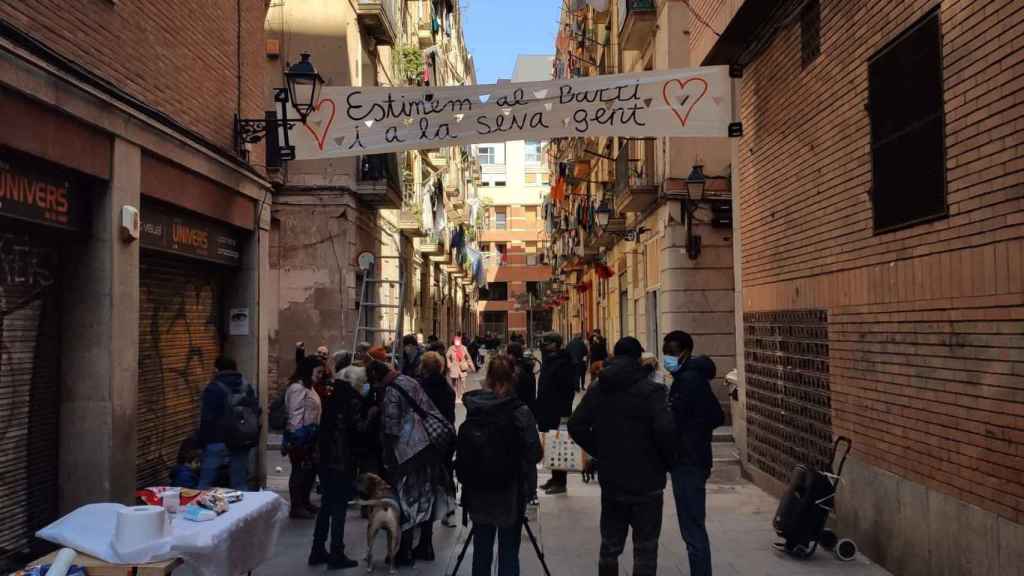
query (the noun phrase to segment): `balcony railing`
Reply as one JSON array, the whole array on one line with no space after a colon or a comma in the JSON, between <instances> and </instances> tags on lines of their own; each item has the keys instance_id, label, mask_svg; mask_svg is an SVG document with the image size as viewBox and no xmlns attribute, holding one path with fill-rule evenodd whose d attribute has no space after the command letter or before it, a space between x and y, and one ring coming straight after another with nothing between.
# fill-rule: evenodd
<instances>
[{"instance_id":1,"label":"balcony railing","mask_svg":"<svg viewBox=\"0 0 1024 576\"><path fill-rule=\"evenodd\" d=\"M630 140L628 147L629 153L629 188L644 188L657 186L655 175L656 168L655 161L655 141L652 139Z\"/></svg>"},{"instance_id":2,"label":"balcony railing","mask_svg":"<svg viewBox=\"0 0 1024 576\"><path fill-rule=\"evenodd\" d=\"M619 14L621 27L620 42L625 50L640 50L652 37L657 18L657 0L620 0L619 7Z\"/></svg>"},{"instance_id":3,"label":"balcony railing","mask_svg":"<svg viewBox=\"0 0 1024 576\"><path fill-rule=\"evenodd\" d=\"M400 208L402 204L402 187L398 172L397 158L395 154L374 154L360 157L358 162L357 179L357 185L358 191L365 202L378 208L391 209Z\"/></svg>"},{"instance_id":4,"label":"balcony railing","mask_svg":"<svg viewBox=\"0 0 1024 576\"><path fill-rule=\"evenodd\" d=\"M655 140L651 139L637 139L630 141L625 152L628 153L628 172L624 184L617 193L614 200L614 205L616 213L640 212L657 200L659 185L656 172Z\"/></svg>"},{"instance_id":5,"label":"balcony railing","mask_svg":"<svg viewBox=\"0 0 1024 576\"><path fill-rule=\"evenodd\" d=\"M368 34L376 39L379 44L391 46L395 45L398 39L400 26L401 4L402 0L358 0L357 7L357 15L360 23Z\"/></svg>"}]
</instances>

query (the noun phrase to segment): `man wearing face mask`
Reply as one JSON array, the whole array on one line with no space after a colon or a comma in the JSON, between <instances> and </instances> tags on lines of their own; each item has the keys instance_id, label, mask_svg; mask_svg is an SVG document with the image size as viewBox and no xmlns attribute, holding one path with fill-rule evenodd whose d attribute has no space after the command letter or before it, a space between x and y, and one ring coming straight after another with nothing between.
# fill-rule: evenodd
<instances>
[{"instance_id":1,"label":"man wearing face mask","mask_svg":"<svg viewBox=\"0 0 1024 576\"><path fill-rule=\"evenodd\" d=\"M676 462L671 471L673 490L680 529L687 548L691 576L711 576L711 551L705 524L706 482L710 475L713 462L711 444L713 430L724 423L724 413L710 386L710 381L715 375L715 364L706 356L693 357L694 342L690 335L682 331L672 331L665 336L663 344L663 365L672 377L669 400L676 427L678 451Z\"/></svg>"}]
</instances>

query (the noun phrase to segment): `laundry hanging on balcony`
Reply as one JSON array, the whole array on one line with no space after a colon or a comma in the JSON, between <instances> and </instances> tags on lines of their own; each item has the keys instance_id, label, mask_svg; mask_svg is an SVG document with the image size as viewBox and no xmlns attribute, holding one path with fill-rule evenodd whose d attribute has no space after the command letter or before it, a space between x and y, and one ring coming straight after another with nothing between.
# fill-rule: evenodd
<instances>
[{"instance_id":1,"label":"laundry hanging on balcony","mask_svg":"<svg viewBox=\"0 0 1024 576\"><path fill-rule=\"evenodd\" d=\"M426 231L432 230L434 225L434 212L432 202L432 196L431 192L433 188L433 179L436 177L432 175L423 187L421 195L421 221L422 229Z\"/></svg>"},{"instance_id":2,"label":"laundry hanging on balcony","mask_svg":"<svg viewBox=\"0 0 1024 576\"><path fill-rule=\"evenodd\" d=\"M393 87L324 87L316 107L305 123L293 123L289 129L298 160L360 155L510 140L547 140L564 137L727 137L732 118L731 83L726 66L716 66L496 85Z\"/></svg>"}]
</instances>

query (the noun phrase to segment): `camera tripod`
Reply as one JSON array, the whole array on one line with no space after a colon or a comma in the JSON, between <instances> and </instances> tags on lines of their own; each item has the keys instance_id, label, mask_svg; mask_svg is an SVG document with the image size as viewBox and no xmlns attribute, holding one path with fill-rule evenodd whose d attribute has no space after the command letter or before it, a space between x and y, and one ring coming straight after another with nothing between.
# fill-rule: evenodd
<instances>
[{"instance_id":1,"label":"camera tripod","mask_svg":"<svg viewBox=\"0 0 1024 576\"><path fill-rule=\"evenodd\" d=\"M544 570L545 576L552 576L546 563L544 552L541 549L527 517L524 512L522 519L522 524L526 531L539 560ZM455 566L450 576L457 576L458 572L465 557L472 541L475 530L475 525L470 531L459 555Z\"/></svg>"}]
</instances>

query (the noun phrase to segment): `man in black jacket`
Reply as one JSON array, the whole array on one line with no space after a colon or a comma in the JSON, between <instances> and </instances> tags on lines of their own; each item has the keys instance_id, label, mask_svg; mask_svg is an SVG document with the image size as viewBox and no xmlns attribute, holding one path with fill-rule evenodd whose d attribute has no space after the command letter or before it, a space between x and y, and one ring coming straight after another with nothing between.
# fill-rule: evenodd
<instances>
[{"instance_id":1,"label":"man in black jacket","mask_svg":"<svg viewBox=\"0 0 1024 576\"><path fill-rule=\"evenodd\" d=\"M652 381L640 362L642 347L636 338L624 337L614 346L614 357L601 371L599 380L590 389L569 421L569 434L578 445L601 462L600 484L602 489L601 540L598 576L619 575L618 559L624 548L628 531L632 526L634 547L634 576L650 576L656 574L658 545L662 521L663 493L666 483L666 474L672 464L676 449L675 428L667 403L665 387Z\"/></svg>"},{"instance_id":2,"label":"man in black jacket","mask_svg":"<svg viewBox=\"0 0 1024 576\"><path fill-rule=\"evenodd\" d=\"M577 333L570 341L565 349L572 361L575 373L574 385L576 390L580 391L584 390L587 367L588 347L582 333Z\"/></svg>"},{"instance_id":3,"label":"man in black jacket","mask_svg":"<svg viewBox=\"0 0 1024 576\"><path fill-rule=\"evenodd\" d=\"M537 411L538 427L541 433L558 429L562 418L569 417L572 413L575 390L576 371L569 355L562 347L562 336L556 332L547 332L542 338L542 348L543 356L538 387ZM554 470L550 479L543 487L547 494L565 494L567 484L567 472Z\"/></svg>"},{"instance_id":4,"label":"man in black jacket","mask_svg":"<svg viewBox=\"0 0 1024 576\"><path fill-rule=\"evenodd\" d=\"M687 547L691 576L711 576L711 550L705 525L706 505L706 482L710 475L713 462L711 444L713 430L724 423L724 414L709 385L715 374L715 365L707 356L692 357L694 345L692 336L682 331L673 331L665 336L663 344L663 365L673 378L669 398L677 432L678 459L671 471L673 491L681 533Z\"/></svg>"},{"instance_id":5,"label":"man in black jacket","mask_svg":"<svg viewBox=\"0 0 1024 576\"><path fill-rule=\"evenodd\" d=\"M319 434L320 466L319 474L323 491L322 505L316 520L312 549L308 561L309 565L327 564L329 569L343 569L355 567L359 564L346 556L344 549L344 529L348 503L354 496L353 483L356 477L358 459L356 450L357 434L363 419L363 409L361 395L347 382L336 378L333 383L333 392L325 401ZM331 543L329 554L326 548L329 532Z\"/></svg>"}]
</instances>

